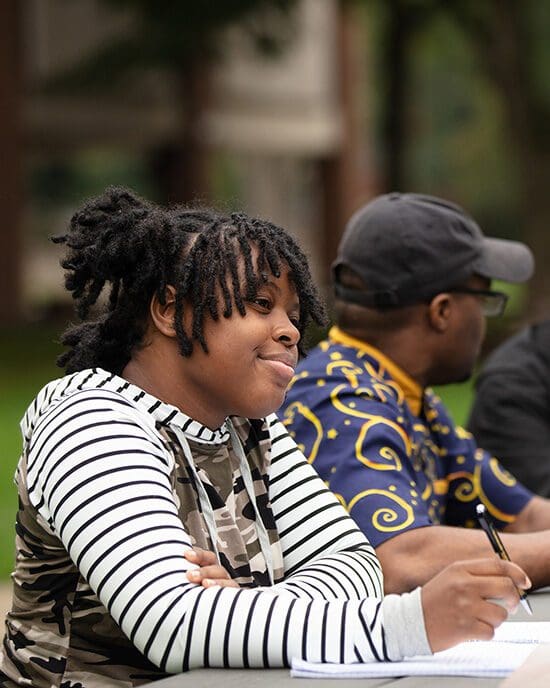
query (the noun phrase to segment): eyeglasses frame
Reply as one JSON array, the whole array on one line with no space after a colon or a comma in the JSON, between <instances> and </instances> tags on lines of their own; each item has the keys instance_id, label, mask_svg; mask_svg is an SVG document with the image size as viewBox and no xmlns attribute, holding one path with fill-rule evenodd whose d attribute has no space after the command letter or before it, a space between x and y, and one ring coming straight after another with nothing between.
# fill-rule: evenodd
<instances>
[{"instance_id":1,"label":"eyeglasses frame","mask_svg":"<svg viewBox=\"0 0 550 688\"><path fill-rule=\"evenodd\" d=\"M509 295L504 292L492 290L487 290L464 287L456 287L445 290L450 293L459 293L495 299L496 303L498 303L498 308L493 313L492 309L486 307L486 303L484 303L484 314L488 317L499 317L503 315L509 298Z\"/></svg>"}]
</instances>

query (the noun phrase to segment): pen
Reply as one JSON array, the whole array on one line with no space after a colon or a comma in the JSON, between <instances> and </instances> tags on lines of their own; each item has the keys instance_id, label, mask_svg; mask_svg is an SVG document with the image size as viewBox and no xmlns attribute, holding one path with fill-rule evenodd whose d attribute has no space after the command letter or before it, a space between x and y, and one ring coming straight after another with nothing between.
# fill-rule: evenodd
<instances>
[{"instance_id":1,"label":"pen","mask_svg":"<svg viewBox=\"0 0 550 688\"><path fill-rule=\"evenodd\" d=\"M485 505L479 503L476 508L477 516L478 521L481 527L487 535L493 549L496 554L503 560L511 561L511 560L501 540L499 535L492 522L487 518ZM524 590L518 589L521 605L529 615L534 614L528 600Z\"/></svg>"}]
</instances>

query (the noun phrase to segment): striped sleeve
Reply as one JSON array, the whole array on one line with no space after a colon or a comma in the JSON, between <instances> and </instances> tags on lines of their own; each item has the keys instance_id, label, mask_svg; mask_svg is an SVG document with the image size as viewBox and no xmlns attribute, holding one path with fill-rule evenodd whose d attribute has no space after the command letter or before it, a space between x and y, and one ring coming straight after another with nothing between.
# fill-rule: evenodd
<instances>
[{"instance_id":1,"label":"striped sleeve","mask_svg":"<svg viewBox=\"0 0 550 688\"><path fill-rule=\"evenodd\" d=\"M284 585L291 585L294 590L298 580L309 587L317 581L321 582L320 589L324 597L328 586L332 587L332 595L360 599L366 597L383 598L383 579L380 564L372 547L342 506L313 469L279 420L273 415L268 420L272 446L270 477L270 498L283 550L285 573L288 577Z\"/></svg>"},{"instance_id":2,"label":"striped sleeve","mask_svg":"<svg viewBox=\"0 0 550 688\"><path fill-rule=\"evenodd\" d=\"M28 454L28 489L33 502L67 549L70 556L133 645L161 669L174 674L198 666L231 667L287 666L293 657L340 662L380 659L387 655L380 595L365 598L365 591L381 585L369 547L354 527L335 510L326 533L312 536L310 543L302 542L306 530L291 528L292 515L281 515L299 495L289 495L285 479L280 482L277 516L288 531L283 537L286 561L294 570L294 589L260 588L256 589L204 588L187 581L185 574L190 566L182 555L191 542L179 519L170 484L171 458L146 418L117 393L95 389L73 394L53 407L34 432ZM274 462L274 470L287 470L284 459ZM334 575L345 580L342 587L335 586ZM314 504L330 505L326 495ZM322 537L322 552L316 541ZM311 572L307 565L313 559Z\"/></svg>"}]
</instances>

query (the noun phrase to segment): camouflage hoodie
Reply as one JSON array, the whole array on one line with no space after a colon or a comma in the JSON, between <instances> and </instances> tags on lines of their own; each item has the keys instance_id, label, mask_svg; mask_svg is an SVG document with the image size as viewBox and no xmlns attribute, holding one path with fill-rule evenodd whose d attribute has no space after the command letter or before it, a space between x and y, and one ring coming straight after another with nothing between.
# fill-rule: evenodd
<instances>
[{"instance_id":1,"label":"camouflage hoodie","mask_svg":"<svg viewBox=\"0 0 550 688\"><path fill-rule=\"evenodd\" d=\"M6 631L0 663L0 686L26 685L36 688L94 688L108 685L123 688L140 685L167 675L144 657L122 632L73 561L44 511L44 497L31 488L43 479L39 462L29 465L29 453L37 435L56 419L56 411L64 401L87 390L106 390L122 400L136 420L171 459L170 482L179 517L193 544L218 553L220 562L241 586L269 585L283 579L282 553L267 494L270 441L264 422L234 418L218 431L212 431L117 376L96 368L55 380L42 389L27 411L21 423L24 445L15 478L19 499L16 526L16 563L13 575L13 606L6 619Z\"/></svg>"}]
</instances>

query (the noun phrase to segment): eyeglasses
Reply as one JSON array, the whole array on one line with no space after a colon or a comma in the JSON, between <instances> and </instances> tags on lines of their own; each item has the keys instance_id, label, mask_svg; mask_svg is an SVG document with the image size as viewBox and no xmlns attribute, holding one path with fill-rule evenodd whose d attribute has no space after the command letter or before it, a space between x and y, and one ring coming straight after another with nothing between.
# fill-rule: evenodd
<instances>
[{"instance_id":1,"label":"eyeglasses","mask_svg":"<svg viewBox=\"0 0 550 688\"><path fill-rule=\"evenodd\" d=\"M447 291L453 293L459 293L475 295L481 297L483 314L488 317L498 317L503 315L508 299L508 294L503 292L487 290L481 290L464 287L448 289Z\"/></svg>"}]
</instances>

